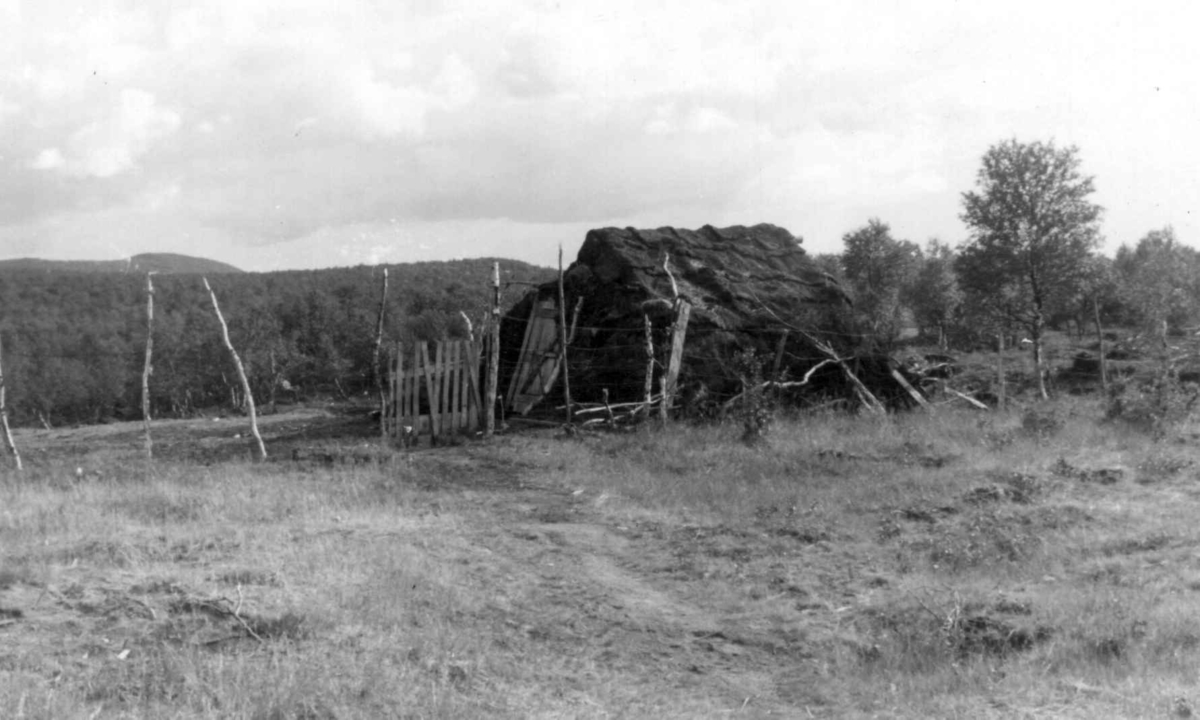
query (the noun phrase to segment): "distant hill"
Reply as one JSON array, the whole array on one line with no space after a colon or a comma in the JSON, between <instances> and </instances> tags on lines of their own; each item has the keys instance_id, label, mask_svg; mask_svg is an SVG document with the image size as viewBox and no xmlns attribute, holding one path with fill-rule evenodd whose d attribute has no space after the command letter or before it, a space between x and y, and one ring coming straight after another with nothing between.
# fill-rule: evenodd
<instances>
[{"instance_id":1,"label":"distant hill","mask_svg":"<svg viewBox=\"0 0 1200 720\"><path fill-rule=\"evenodd\" d=\"M125 260L96 261L76 260L65 261L24 258L9 260L0 260L0 270L51 272L99 273L142 273L153 272L164 274L208 274L239 273L244 272L231 265L212 260L171 253L144 253Z\"/></svg>"}]
</instances>

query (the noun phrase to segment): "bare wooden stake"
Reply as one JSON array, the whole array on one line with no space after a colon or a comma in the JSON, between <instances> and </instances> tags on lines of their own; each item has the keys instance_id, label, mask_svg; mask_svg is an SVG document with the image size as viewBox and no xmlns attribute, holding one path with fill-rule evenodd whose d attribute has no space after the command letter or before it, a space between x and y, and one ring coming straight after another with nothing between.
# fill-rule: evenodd
<instances>
[{"instance_id":1,"label":"bare wooden stake","mask_svg":"<svg viewBox=\"0 0 1200 720\"><path fill-rule=\"evenodd\" d=\"M997 362L998 387L997 400L997 405L998 409L1003 410L1006 405L1006 376L1004 364L1004 333L1000 332L997 336L998 345Z\"/></svg>"},{"instance_id":2,"label":"bare wooden stake","mask_svg":"<svg viewBox=\"0 0 1200 720\"><path fill-rule=\"evenodd\" d=\"M489 330L488 365L488 373L485 391L485 434L489 436L493 435L495 431L495 409L497 397L499 363L500 351L500 305L501 299L500 276L500 267L499 262L495 262L493 266L492 284L493 288L493 299L491 311L492 320Z\"/></svg>"},{"instance_id":3,"label":"bare wooden stake","mask_svg":"<svg viewBox=\"0 0 1200 720\"><path fill-rule=\"evenodd\" d=\"M772 380L779 381L780 377L785 349L789 334L789 330L785 329L781 333L777 345L772 372Z\"/></svg>"},{"instance_id":4,"label":"bare wooden stake","mask_svg":"<svg viewBox=\"0 0 1200 720\"><path fill-rule=\"evenodd\" d=\"M385 440L390 434L388 411L389 407L383 377L381 358L388 285L388 270L385 266L382 271L382 279L381 296L378 315L373 361L373 370L375 377L380 406L380 421L381 435Z\"/></svg>"},{"instance_id":5,"label":"bare wooden stake","mask_svg":"<svg viewBox=\"0 0 1200 720\"><path fill-rule=\"evenodd\" d=\"M6 445L14 460L15 468L19 471L23 470L21 458L14 441L8 420L6 402L6 387L4 381L2 365L2 342L0 342L0 424L3 430Z\"/></svg>"},{"instance_id":6,"label":"bare wooden stake","mask_svg":"<svg viewBox=\"0 0 1200 720\"><path fill-rule=\"evenodd\" d=\"M1098 344L1099 368L1102 387L1106 397L1109 389L1106 365L1106 356L1104 342L1104 337L1102 329L1097 295L1093 295L1092 300Z\"/></svg>"},{"instance_id":7,"label":"bare wooden stake","mask_svg":"<svg viewBox=\"0 0 1200 720\"><path fill-rule=\"evenodd\" d=\"M217 298L206 278L202 278L204 286L209 293L214 310L221 327L223 340L232 357L240 378L245 395L245 401L248 411L252 433L258 445L261 459L266 460L267 454L264 443L258 429L256 409L250 385L241 360L231 342L226 322L220 310Z\"/></svg>"},{"instance_id":8,"label":"bare wooden stake","mask_svg":"<svg viewBox=\"0 0 1200 720\"><path fill-rule=\"evenodd\" d=\"M660 420L665 423L668 419L677 389L678 377L681 367L684 343L692 305L685 300L677 299L675 303L675 319L672 325L671 334L671 345L669 361L666 372L663 377L662 388L663 397L659 410Z\"/></svg>"},{"instance_id":9,"label":"bare wooden stake","mask_svg":"<svg viewBox=\"0 0 1200 720\"><path fill-rule=\"evenodd\" d=\"M153 304L154 292L151 273L147 273L147 303L146 307L147 323L147 332L144 365L142 377L142 403L145 453L147 461L152 460L152 453L153 447L151 431L151 422L149 380L152 373L153 325Z\"/></svg>"},{"instance_id":10,"label":"bare wooden stake","mask_svg":"<svg viewBox=\"0 0 1200 720\"><path fill-rule=\"evenodd\" d=\"M563 251L560 243L558 255L558 289L559 323L560 357L564 387L565 409L565 421L569 426L573 422L568 360L568 331L566 321L566 313L563 262Z\"/></svg>"},{"instance_id":11,"label":"bare wooden stake","mask_svg":"<svg viewBox=\"0 0 1200 720\"><path fill-rule=\"evenodd\" d=\"M651 322L647 314L644 315L646 368L644 384L644 397L645 409L648 416L651 411L653 391L653 374L655 362Z\"/></svg>"}]
</instances>

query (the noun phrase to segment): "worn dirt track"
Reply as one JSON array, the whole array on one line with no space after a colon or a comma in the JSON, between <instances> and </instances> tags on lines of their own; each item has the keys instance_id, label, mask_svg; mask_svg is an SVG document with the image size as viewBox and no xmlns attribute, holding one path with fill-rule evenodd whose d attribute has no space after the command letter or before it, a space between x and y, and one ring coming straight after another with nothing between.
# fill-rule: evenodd
<instances>
[{"instance_id":1,"label":"worn dirt track","mask_svg":"<svg viewBox=\"0 0 1200 720\"><path fill-rule=\"evenodd\" d=\"M476 463L461 448L453 454L435 451L415 460L442 466L435 475L448 479L488 512L491 521L470 528L470 541L498 559L491 569L481 570L480 580L496 587L496 600L531 639L557 645L584 665L608 666L637 673L653 667L653 685L699 689L730 710L775 716L818 714L830 699L822 695L819 654L838 641L838 606L847 590L835 580L832 597L793 583L803 556L815 557L822 568L835 560L829 550L802 533L765 528L758 532L720 528L674 527L651 520L618 520L604 511L605 497L585 488L567 488L528 482L518 468L488 468L486 459ZM460 474L445 465L469 465L472 472Z\"/></svg>"}]
</instances>

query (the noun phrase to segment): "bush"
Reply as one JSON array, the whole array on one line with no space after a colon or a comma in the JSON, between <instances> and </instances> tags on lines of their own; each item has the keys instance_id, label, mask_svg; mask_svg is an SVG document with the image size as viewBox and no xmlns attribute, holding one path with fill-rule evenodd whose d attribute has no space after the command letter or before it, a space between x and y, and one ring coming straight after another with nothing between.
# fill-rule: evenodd
<instances>
[{"instance_id":1,"label":"bush","mask_svg":"<svg viewBox=\"0 0 1200 720\"><path fill-rule=\"evenodd\" d=\"M1188 421L1200 396L1200 385L1190 382L1181 382L1176 373L1168 372L1152 381L1132 378L1122 379L1112 384L1107 400L1106 419L1122 421L1153 435L1156 440L1162 439L1174 429Z\"/></svg>"},{"instance_id":2,"label":"bush","mask_svg":"<svg viewBox=\"0 0 1200 720\"><path fill-rule=\"evenodd\" d=\"M766 439L773 421L773 415L764 385L763 376L763 360L753 351L738 352L734 360L735 367L741 381L743 392L740 404L743 428L741 439L744 444L752 447L762 444Z\"/></svg>"}]
</instances>

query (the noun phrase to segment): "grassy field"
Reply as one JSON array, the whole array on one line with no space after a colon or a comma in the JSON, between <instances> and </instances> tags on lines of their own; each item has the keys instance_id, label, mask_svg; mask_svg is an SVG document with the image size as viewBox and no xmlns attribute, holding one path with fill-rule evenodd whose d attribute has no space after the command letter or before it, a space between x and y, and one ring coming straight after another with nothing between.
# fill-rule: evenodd
<instances>
[{"instance_id":1,"label":"grassy field","mask_svg":"<svg viewBox=\"0 0 1200 720\"><path fill-rule=\"evenodd\" d=\"M269 418L264 428L273 460L254 464L240 421L181 421L157 425L160 460L148 468L140 458L140 424L18 433L28 470L0 476L0 716L7 718L251 718L257 720L359 718L862 717L1187 718L1200 709L1200 522L1199 449L1186 431L1158 440L1120 422L1105 422L1098 401L1067 398L1034 408L988 413L950 406L874 420L833 414L780 418L762 447L744 447L737 424L567 437L549 430L411 453L382 447L367 428L318 411Z\"/></svg>"}]
</instances>

